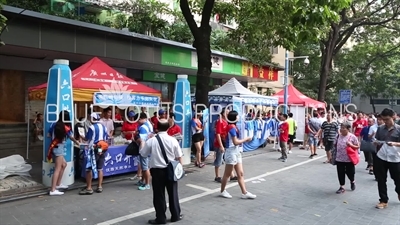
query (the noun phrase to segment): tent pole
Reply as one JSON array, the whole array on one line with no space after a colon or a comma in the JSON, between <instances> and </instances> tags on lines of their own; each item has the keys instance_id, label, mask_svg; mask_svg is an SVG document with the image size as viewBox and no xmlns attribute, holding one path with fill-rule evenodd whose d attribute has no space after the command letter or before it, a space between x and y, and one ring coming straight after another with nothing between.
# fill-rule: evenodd
<instances>
[{"instance_id":1,"label":"tent pole","mask_svg":"<svg viewBox=\"0 0 400 225\"><path fill-rule=\"evenodd\" d=\"M28 99L28 108L27 123L27 138L26 142L27 140L26 149L26 160L30 159L29 158L29 144L30 128L30 110L31 112L30 107L30 102Z\"/></svg>"}]
</instances>

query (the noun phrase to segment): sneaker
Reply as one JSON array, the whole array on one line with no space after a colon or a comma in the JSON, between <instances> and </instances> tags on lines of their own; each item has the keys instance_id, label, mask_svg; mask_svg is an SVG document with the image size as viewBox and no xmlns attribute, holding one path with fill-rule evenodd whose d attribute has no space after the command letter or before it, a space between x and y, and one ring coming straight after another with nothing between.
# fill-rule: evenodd
<instances>
[{"instance_id":1,"label":"sneaker","mask_svg":"<svg viewBox=\"0 0 400 225\"><path fill-rule=\"evenodd\" d=\"M221 183L222 179L221 177L217 177L213 180L216 182Z\"/></svg>"},{"instance_id":2,"label":"sneaker","mask_svg":"<svg viewBox=\"0 0 400 225\"><path fill-rule=\"evenodd\" d=\"M144 184L142 180L140 180L135 184L138 186L142 186Z\"/></svg>"},{"instance_id":3,"label":"sneaker","mask_svg":"<svg viewBox=\"0 0 400 225\"><path fill-rule=\"evenodd\" d=\"M287 162L287 160L288 159L284 158L283 157L282 162Z\"/></svg>"},{"instance_id":4,"label":"sneaker","mask_svg":"<svg viewBox=\"0 0 400 225\"><path fill-rule=\"evenodd\" d=\"M238 177L236 176L232 177L231 176L230 181L238 181Z\"/></svg>"},{"instance_id":5,"label":"sneaker","mask_svg":"<svg viewBox=\"0 0 400 225\"><path fill-rule=\"evenodd\" d=\"M285 157L282 157L278 158L278 160L283 160L284 158Z\"/></svg>"},{"instance_id":6,"label":"sneaker","mask_svg":"<svg viewBox=\"0 0 400 225\"><path fill-rule=\"evenodd\" d=\"M292 151L290 150L289 149L288 154L292 154Z\"/></svg>"},{"instance_id":7,"label":"sneaker","mask_svg":"<svg viewBox=\"0 0 400 225\"><path fill-rule=\"evenodd\" d=\"M353 182L351 184L351 189L353 192L356 188L356 184L357 183Z\"/></svg>"},{"instance_id":8,"label":"sneaker","mask_svg":"<svg viewBox=\"0 0 400 225\"><path fill-rule=\"evenodd\" d=\"M232 197L225 189L224 191L220 193L221 198L222 197L231 199Z\"/></svg>"},{"instance_id":9,"label":"sneaker","mask_svg":"<svg viewBox=\"0 0 400 225\"><path fill-rule=\"evenodd\" d=\"M50 191L49 194L51 196L59 196L64 194L64 192L62 192L56 189L55 191Z\"/></svg>"},{"instance_id":10,"label":"sneaker","mask_svg":"<svg viewBox=\"0 0 400 225\"><path fill-rule=\"evenodd\" d=\"M336 194L341 194L345 192L345 189L341 187L336 191Z\"/></svg>"},{"instance_id":11,"label":"sneaker","mask_svg":"<svg viewBox=\"0 0 400 225\"><path fill-rule=\"evenodd\" d=\"M387 208L388 204L389 203L385 203L382 202L378 203L375 207L378 209L382 209Z\"/></svg>"},{"instance_id":12,"label":"sneaker","mask_svg":"<svg viewBox=\"0 0 400 225\"><path fill-rule=\"evenodd\" d=\"M150 185L146 184L148 185L143 185L138 187L138 190L149 190L150 189Z\"/></svg>"},{"instance_id":13,"label":"sneaker","mask_svg":"<svg viewBox=\"0 0 400 225\"><path fill-rule=\"evenodd\" d=\"M245 193L247 194L242 194L241 198L244 199L255 199L256 197L257 196L249 192Z\"/></svg>"},{"instance_id":14,"label":"sneaker","mask_svg":"<svg viewBox=\"0 0 400 225\"><path fill-rule=\"evenodd\" d=\"M56 186L56 189L68 189L68 186L63 184L58 185L60 186Z\"/></svg>"},{"instance_id":15,"label":"sneaker","mask_svg":"<svg viewBox=\"0 0 400 225\"><path fill-rule=\"evenodd\" d=\"M95 192L91 189L90 190L86 188L83 188L79 193L79 195L91 195Z\"/></svg>"},{"instance_id":16,"label":"sneaker","mask_svg":"<svg viewBox=\"0 0 400 225\"><path fill-rule=\"evenodd\" d=\"M313 159L314 155L310 155L309 158L312 159Z\"/></svg>"}]
</instances>

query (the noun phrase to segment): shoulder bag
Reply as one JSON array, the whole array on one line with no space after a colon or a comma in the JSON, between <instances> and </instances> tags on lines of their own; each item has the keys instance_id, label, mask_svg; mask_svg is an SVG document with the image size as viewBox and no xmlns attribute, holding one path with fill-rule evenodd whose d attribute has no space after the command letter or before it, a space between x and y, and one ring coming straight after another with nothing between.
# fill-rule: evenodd
<instances>
[{"instance_id":1,"label":"shoulder bag","mask_svg":"<svg viewBox=\"0 0 400 225\"><path fill-rule=\"evenodd\" d=\"M125 150L125 155L138 156L139 154L139 146L133 139L132 142L129 144Z\"/></svg>"},{"instance_id":2,"label":"shoulder bag","mask_svg":"<svg viewBox=\"0 0 400 225\"><path fill-rule=\"evenodd\" d=\"M162 154L167 165L167 179L174 182L179 180L182 179L185 173L182 165L179 161L173 160L175 161L169 161L166 154L165 148L163 144L159 135L157 135L155 136L159 144Z\"/></svg>"},{"instance_id":3,"label":"shoulder bag","mask_svg":"<svg viewBox=\"0 0 400 225\"><path fill-rule=\"evenodd\" d=\"M332 165L336 165L337 163L336 164L337 149L337 144L339 136L338 134L336 137L336 138L334 146L331 151L331 163Z\"/></svg>"}]
</instances>

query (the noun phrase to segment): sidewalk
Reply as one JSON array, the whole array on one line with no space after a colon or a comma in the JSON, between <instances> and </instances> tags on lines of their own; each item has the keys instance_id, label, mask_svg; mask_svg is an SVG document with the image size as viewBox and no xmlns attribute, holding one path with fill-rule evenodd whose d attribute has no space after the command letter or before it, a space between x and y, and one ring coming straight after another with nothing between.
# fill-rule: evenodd
<instances>
[{"instance_id":1,"label":"sidewalk","mask_svg":"<svg viewBox=\"0 0 400 225\"><path fill-rule=\"evenodd\" d=\"M0 181L0 203L17 200L44 195L48 194L48 188L37 182L28 177L10 177ZM123 174L110 177L105 177L104 182L105 184L127 180L135 175L133 174ZM267 153L273 151L271 144L265 148L243 153L243 157L249 157L255 155ZM75 180L75 183L68 188L71 190L80 189L85 186L85 182L83 179ZM200 169L195 167L193 163L192 164L184 166L186 174L194 173ZM212 165L214 160L214 152L211 152L207 158L205 162L206 165ZM94 185L98 184L94 180Z\"/></svg>"}]
</instances>

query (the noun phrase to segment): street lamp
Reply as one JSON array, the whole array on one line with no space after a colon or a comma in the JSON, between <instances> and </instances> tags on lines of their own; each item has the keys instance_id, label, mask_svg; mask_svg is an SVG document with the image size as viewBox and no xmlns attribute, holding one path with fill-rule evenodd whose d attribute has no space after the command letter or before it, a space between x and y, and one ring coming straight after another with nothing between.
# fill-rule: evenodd
<instances>
[{"instance_id":1,"label":"street lamp","mask_svg":"<svg viewBox=\"0 0 400 225\"><path fill-rule=\"evenodd\" d=\"M304 65L306 65L307 66L310 62L308 58L310 57L308 56L303 56L289 57L289 52L290 51L286 50L285 57L285 62L284 81L284 103L285 107L284 109L284 113L287 114L288 108L288 89L289 71L289 61L293 61L296 59L304 59Z\"/></svg>"}]
</instances>

